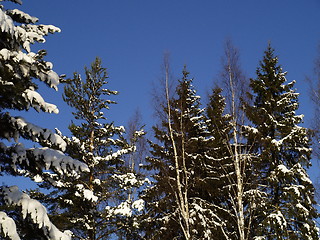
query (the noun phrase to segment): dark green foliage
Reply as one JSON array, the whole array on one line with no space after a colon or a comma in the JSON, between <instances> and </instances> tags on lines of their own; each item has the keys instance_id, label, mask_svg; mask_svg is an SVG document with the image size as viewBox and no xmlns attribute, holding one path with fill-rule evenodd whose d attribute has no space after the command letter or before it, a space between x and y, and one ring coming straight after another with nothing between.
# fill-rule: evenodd
<instances>
[{"instance_id":1,"label":"dark green foliage","mask_svg":"<svg viewBox=\"0 0 320 240\"><path fill-rule=\"evenodd\" d=\"M235 179L232 153L233 149L231 144L232 132L231 117L229 114L225 114L225 98L221 95L222 89L218 88L214 88L209 98L206 110L206 123L208 131L207 149L205 161L206 161L203 171L206 175L202 180L205 184L204 188L207 192L206 200L212 204L212 210L219 218L215 221L222 225L215 228L212 239L225 239L227 235L231 240L236 229L236 224L234 221L234 215L232 202L232 198L234 199L233 191Z\"/></svg>"},{"instance_id":2,"label":"dark green foliage","mask_svg":"<svg viewBox=\"0 0 320 240\"><path fill-rule=\"evenodd\" d=\"M32 44L45 42L45 36L51 33L59 32L61 30L51 25L36 24L38 19L16 9L11 11L1 4L0 63L0 159L1 175L7 174L27 177L33 180L40 179L49 187L64 179L64 175L77 177L81 170L87 170L87 166L64 155L65 143L62 138L51 131L32 124L22 117L11 116L13 110L22 112L18 115L23 115L23 111L33 109L39 112L58 113L57 106L47 103L37 91L38 87L37 80L56 90L61 79L52 69L52 63L45 61L46 50L35 52L30 51ZM25 194L21 193L16 186L1 186L0 191L1 218L0 227L2 236L8 235L17 240L19 236L23 239L47 239L51 236L69 238L68 234L62 233L50 222L42 205ZM33 141L34 148L25 147L22 139ZM13 227L16 222L17 228L3 227L7 223ZM22 4L18 0L12 2ZM13 200L11 194L15 194Z\"/></svg>"},{"instance_id":3,"label":"dark green foliage","mask_svg":"<svg viewBox=\"0 0 320 240\"><path fill-rule=\"evenodd\" d=\"M78 73L74 73L74 78L66 81L64 100L76 110L72 113L77 121L68 126L72 134L72 138L64 138L68 144L67 153L74 158L83 161L88 165L90 172L82 174L80 178L64 182L51 195L55 200L49 204L50 208L50 212L54 214L56 224L64 228L69 228L75 235L75 239L107 239L119 229L125 230L129 223L127 217L120 214L114 214L114 209L122 202L127 200L127 189L134 187L138 187L141 182L128 172L128 169L124 166L123 155L134 151L134 146L127 143L124 139L122 135L124 131L124 127L117 127L112 123L108 123L104 115L104 111L109 109L109 105L115 102L105 98L113 95L117 95L117 91L112 91L104 88L107 83L108 76L105 68L101 67L101 61L98 57L92 64L90 69L85 68L85 80L83 81ZM128 176L133 178L133 184L126 182Z\"/></svg>"},{"instance_id":4,"label":"dark green foliage","mask_svg":"<svg viewBox=\"0 0 320 240\"><path fill-rule=\"evenodd\" d=\"M302 119L302 115L296 115L296 111L298 107L298 93L292 90L294 82L286 83L285 73L283 72L281 67L278 63L278 58L274 56L274 51L269 45L257 71L257 78L251 80L251 87L253 91L253 95L249 96L254 100L253 106L246 106L248 117L254 125L255 129L248 136L254 147L253 150L258 156L257 161L255 161L254 170L259 183L259 190L263 193L260 203L257 208L253 229L253 235L263 237L266 239L318 239L317 231L315 225L315 219L317 215L314 198L314 188L307 174L305 169L310 166L311 151L309 138L307 129L296 125L301 123Z\"/></svg>"}]
</instances>

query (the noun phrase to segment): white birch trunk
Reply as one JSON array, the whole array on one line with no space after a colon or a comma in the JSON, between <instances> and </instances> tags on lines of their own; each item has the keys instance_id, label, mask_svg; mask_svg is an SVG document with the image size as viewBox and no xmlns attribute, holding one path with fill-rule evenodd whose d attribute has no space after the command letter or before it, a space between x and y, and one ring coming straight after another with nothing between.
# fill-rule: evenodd
<instances>
[{"instance_id":1,"label":"white birch trunk","mask_svg":"<svg viewBox=\"0 0 320 240\"><path fill-rule=\"evenodd\" d=\"M173 148L174 153L174 157L176 177L177 193L175 194L181 219L179 219L179 223L181 227L183 233L186 239L187 240L191 239L189 220L189 211L187 186L188 182L187 179L188 179L186 166L185 163L185 157L184 140L183 129L180 125L182 132L182 166L180 166L177 150L176 141L175 143L171 121L171 111L169 89L168 83L169 79L169 71L168 60L169 59L165 58L165 73L166 95L166 99L168 111L167 115L169 132ZM181 176L180 169L184 174L184 178ZM182 125L182 119L180 123ZM185 186L183 189L183 185ZM184 183L181 182L184 181Z\"/></svg>"},{"instance_id":2,"label":"white birch trunk","mask_svg":"<svg viewBox=\"0 0 320 240\"><path fill-rule=\"evenodd\" d=\"M231 107L233 132L232 132L234 144L233 158L236 177L236 201L233 202L236 204L235 209L236 211L237 225L239 233L239 240L245 240L245 229L244 208L243 193L244 189L243 176L242 170L244 166L242 166L243 162L241 158L241 152L239 153L239 149L238 138L239 140L237 125L238 124L236 104L236 95L234 83L234 77L232 72L230 59L230 55L228 55L228 67L229 83L231 94Z\"/></svg>"}]
</instances>

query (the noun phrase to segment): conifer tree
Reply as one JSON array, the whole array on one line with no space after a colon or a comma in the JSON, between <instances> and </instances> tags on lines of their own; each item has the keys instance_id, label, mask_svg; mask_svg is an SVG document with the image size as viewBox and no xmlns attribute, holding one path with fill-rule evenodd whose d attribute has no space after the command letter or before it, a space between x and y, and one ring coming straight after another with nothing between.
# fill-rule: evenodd
<instances>
[{"instance_id":1,"label":"conifer tree","mask_svg":"<svg viewBox=\"0 0 320 240\"><path fill-rule=\"evenodd\" d=\"M60 136L49 130L35 125L20 117L10 115L10 110L27 111L34 108L37 112L58 113L58 108L53 104L47 103L37 91L38 86L34 80L37 79L56 90L60 80L58 75L52 70L53 64L44 60L47 51L41 50L35 53L31 51L31 44L45 42L45 36L51 33L60 32L60 29L51 25L36 24L38 19L17 9L7 9L1 4L0 11L1 30L0 39L0 159L1 175L10 174L14 176L23 176L28 177L36 182L44 182L50 186L55 186L66 177L78 177L81 171L88 171L88 167L82 162L73 159L62 152L66 150L66 143ZM1 236L7 239L71 239L70 231L60 232L48 217L46 209L36 199L31 199L29 195L20 191L17 186L2 186L0 190L0 205L1 209L0 232ZM29 148L24 145L25 140L29 140L38 147ZM21 0L12 0L11 2L22 4ZM15 144L7 145L10 140L15 140Z\"/></svg>"},{"instance_id":2,"label":"conifer tree","mask_svg":"<svg viewBox=\"0 0 320 240\"><path fill-rule=\"evenodd\" d=\"M208 193L207 201L211 203L211 210L216 217L214 222L211 226L214 233L211 239L247 239L249 234L249 228L252 221L250 217L255 201L253 192L257 191L255 185L251 183L251 176L250 172L251 156L248 151L248 146L244 139L236 145L234 139L234 116L225 113L225 98L221 95L222 89L218 88L214 88L208 102L206 110L206 123L208 132L207 147L205 154L206 164L203 170L206 176L203 180L206 184L204 188ZM241 220L239 210L240 203L243 210L243 215ZM236 174L236 169L241 166L240 174ZM239 190L242 195L239 202ZM237 181L240 176L242 182ZM240 129L245 126L239 126ZM243 221L243 225L239 224ZM243 230L240 226L244 226Z\"/></svg>"},{"instance_id":3,"label":"conifer tree","mask_svg":"<svg viewBox=\"0 0 320 240\"><path fill-rule=\"evenodd\" d=\"M206 129L204 123L203 111L200 107L200 97L197 96L186 68L184 68L182 77L176 89L176 96L172 99L168 98L169 94L167 89L167 105L163 110L167 116L167 119L163 119L161 126L154 126L153 130L158 143L151 143L152 156L147 159L149 163L148 168L155 173L152 177L155 181L153 186L146 190L144 197L146 201L146 206L148 217L146 221L146 238L159 239L210 239L211 233L206 231L206 226L201 226L205 229L199 229L199 215L205 213L201 210L204 203L200 197L202 191L200 185L202 171L204 163L204 156Z\"/></svg>"},{"instance_id":4,"label":"conifer tree","mask_svg":"<svg viewBox=\"0 0 320 240\"><path fill-rule=\"evenodd\" d=\"M225 114L225 98L221 95L222 89L217 87L212 90L206 110L206 122L208 133L208 137L206 145L205 165L202 171L205 176L203 179L204 184L203 189L205 189L207 195L205 199L212 204L211 210L216 216L215 222L211 226L214 232L211 239L232 239L236 232L235 227L236 225L234 221L233 215L232 196L231 186L234 186L234 179L233 175L234 169L232 161L231 140L231 133L232 127L230 114Z\"/></svg>"},{"instance_id":5,"label":"conifer tree","mask_svg":"<svg viewBox=\"0 0 320 240\"><path fill-rule=\"evenodd\" d=\"M248 117L254 125L250 132L249 137L254 144L254 151L257 156L254 166L254 170L259 188L261 193L259 203L255 212L252 228L252 239L318 239L318 231L315 222L318 214L315 208L314 193L314 187L306 171L310 164L311 151L309 138L307 129L298 125L302 122L303 115L295 115L298 108L298 95L293 88L295 81L287 82L285 76L286 74L278 63L278 59L274 54L274 50L269 45L257 70L257 79L251 79L251 86L253 93L250 97L254 100L253 106L246 106L246 111Z\"/></svg>"},{"instance_id":6,"label":"conifer tree","mask_svg":"<svg viewBox=\"0 0 320 240\"><path fill-rule=\"evenodd\" d=\"M139 187L143 180L138 179L133 171L128 171L123 160L124 155L130 153L135 150L134 143L129 144L123 139L124 127L120 126L115 126L113 122L108 122L104 114L114 102L107 97L118 93L105 88L108 78L106 68L102 67L100 58L96 58L89 69L85 67L85 81L81 78L80 74L75 73L73 78L66 81L64 100L75 109L73 113L75 120L69 127L72 134L71 138L64 137L67 143L67 153L75 159L80 159L88 165L90 171L74 181L67 181L59 186L57 191L51 192L56 201L49 203L52 213L59 211L60 215L56 216L55 220L64 227L68 227L73 231L75 239L108 239L119 230L124 231L134 231L128 228L128 219L132 217L133 211L140 211L143 206L143 201L132 202L132 199L127 199L127 190L133 187ZM138 137L139 133L135 133L135 137Z\"/></svg>"}]
</instances>

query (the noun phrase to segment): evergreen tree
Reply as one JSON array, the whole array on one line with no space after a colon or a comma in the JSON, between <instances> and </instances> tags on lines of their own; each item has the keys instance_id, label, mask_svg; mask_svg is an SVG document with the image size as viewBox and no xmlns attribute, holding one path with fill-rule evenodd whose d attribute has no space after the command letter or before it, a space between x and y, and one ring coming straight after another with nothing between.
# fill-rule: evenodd
<instances>
[{"instance_id":1,"label":"evergreen tree","mask_svg":"<svg viewBox=\"0 0 320 240\"><path fill-rule=\"evenodd\" d=\"M199 229L199 225L200 214L204 214L205 210L202 209L206 203L200 198L202 191L200 182L204 163L204 155L206 130L204 122L203 110L200 107L200 97L196 93L192 85L193 80L188 77L189 74L185 68L183 71L183 76L178 85L176 91L176 97L169 99L167 94L167 106L163 110L167 116L167 119L163 119L161 126L154 126L153 130L158 143L151 142L152 154L147 160L149 162L148 169L153 171L154 185L145 191L144 196L146 203L147 214L146 225L146 239L210 239L212 233L206 231L206 226L201 226L205 229Z\"/></svg>"},{"instance_id":2,"label":"evergreen tree","mask_svg":"<svg viewBox=\"0 0 320 240\"><path fill-rule=\"evenodd\" d=\"M126 198L128 189L142 185L144 181L137 178L133 171L128 171L123 160L124 155L133 152L135 148L134 143L129 144L123 139L124 127L115 126L113 122L108 123L104 113L115 102L105 97L114 95L118 93L105 88L108 78L106 69L102 67L100 58L96 58L89 69L85 67L85 81L81 78L80 74L75 73L73 78L66 81L64 100L75 109L73 113L78 124L73 122L69 127L73 137L65 139L68 144L66 152L71 156L86 163L90 170L75 181L67 181L59 186L57 191L52 192L52 196L55 196L55 201L49 205L54 214L58 209L61 214L55 217L55 221L59 224L72 230L75 235L75 239L108 239L119 230L130 233L134 230L127 228L134 224L129 222L134 220L132 216L134 211L140 211L143 206L143 202ZM135 138L139 137L136 131Z\"/></svg>"},{"instance_id":3,"label":"evergreen tree","mask_svg":"<svg viewBox=\"0 0 320 240\"><path fill-rule=\"evenodd\" d=\"M212 223L211 227L213 232L212 239L246 239L249 233L248 229L251 223L251 214L255 200L253 194L256 190L255 185L251 183L251 156L248 151L249 146L245 140L240 138L244 136L241 132L244 126L234 124L235 120L234 116L225 113L225 98L221 95L222 89L218 88L214 88L208 102L206 110L206 123L208 132L207 147L205 157L205 166L202 171L206 175L202 181L207 184L203 188L207 193L207 201L211 203L211 210L215 218L211 218ZM242 209L242 218L240 219L239 209ZM239 141L234 141L235 135L239 139ZM240 168L240 173L236 174L237 168ZM237 181L239 177L242 181ZM238 198L241 193L241 199Z\"/></svg>"},{"instance_id":4,"label":"evergreen tree","mask_svg":"<svg viewBox=\"0 0 320 240\"><path fill-rule=\"evenodd\" d=\"M315 221L318 214L315 208L314 193L314 187L306 171L310 164L311 151L308 130L298 125L302 122L303 115L295 115L298 108L298 94L293 89L295 81L287 83L285 76L286 74L278 63L278 59L274 54L274 50L269 45L261 62L257 70L257 79L251 79L251 87L254 93L250 96L254 101L253 105L246 107L247 115L254 125L250 132L249 137L253 143L255 153L258 157L254 165L254 171L261 194L260 197L260 202L255 213L252 228L253 239L318 239L318 232Z\"/></svg>"},{"instance_id":5,"label":"evergreen tree","mask_svg":"<svg viewBox=\"0 0 320 240\"><path fill-rule=\"evenodd\" d=\"M206 123L209 137L207 143L204 169L201 171L206 175L202 179L204 184L203 189L206 193L207 196L202 197L212 204L211 209L215 217L207 221L212 221L211 227L214 232L210 239L232 239L235 235L236 230L235 228L236 224L234 221L232 201L234 199L233 192L231 189L234 185L234 169L232 160L231 131L232 131L231 118L231 114L225 114L225 99L221 94L223 89L219 88L214 88L209 98L206 110Z\"/></svg>"},{"instance_id":6,"label":"evergreen tree","mask_svg":"<svg viewBox=\"0 0 320 240\"><path fill-rule=\"evenodd\" d=\"M45 35L61 31L60 29L50 25L36 25L38 19L17 9L7 10L1 4L0 11L1 27L0 42L0 159L1 175L10 174L14 176L23 176L28 177L37 182L45 182L53 187L66 177L77 177L80 171L88 171L88 167L83 163L63 154L66 148L66 142L58 135L47 129L42 128L31 123L20 117L11 116L10 110L27 111L33 108L39 112L58 113L57 107L53 104L47 103L37 91L38 85L33 80L37 79L45 83L50 87L57 90L60 78L52 69L52 63L45 61L46 50L41 50L36 53L31 51L30 44L45 42ZM0 190L0 198L1 214L0 227L1 235L7 239L61 239L71 239L69 232L60 232L48 217L46 210L39 202L31 198L25 193L20 192L17 186L2 186ZM23 139L37 143L38 147L28 148L22 143ZM13 138L16 143L11 145L7 145ZM12 0L11 2L22 4L20 0Z\"/></svg>"}]
</instances>

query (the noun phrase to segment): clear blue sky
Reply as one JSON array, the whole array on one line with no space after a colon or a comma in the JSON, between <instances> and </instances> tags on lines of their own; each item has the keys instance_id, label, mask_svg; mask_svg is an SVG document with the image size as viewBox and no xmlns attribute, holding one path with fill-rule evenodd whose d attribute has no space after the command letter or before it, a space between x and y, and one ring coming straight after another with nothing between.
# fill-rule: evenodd
<instances>
[{"instance_id":1,"label":"clear blue sky","mask_svg":"<svg viewBox=\"0 0 320 240\"><path fill-rule=\"evenodd\" d=\"M178 77L184 64L187 64L188 68L195 79L194 84L202 97L211 86L221 67L220 60L223 53L223 43L226 38L231 38L235 46L239 48L241 56L241 64L248 77L255 77L255 71L269 40L279 56L280 62L288 73L287 80L297 80L296 88L301 94L301 106L299 112L307 115L307 122L311 114L311 109L305 76L311 74L320 38L320 0L270 0L266 1L248 0L227 0L223 1L213 0L95 0L88 1L44 0L25 0L23 6L15 6L40 19L40 23L54 25L61 28L62 32L48 37L47 42L38 47L48 50L47 60L53 62L55 71L70 77L74 71L83 72L84 65L89 65L97 55L102 58L103 65L108 68L110 79L109 88L121 92L114 100L118 102L107 117L118 125L126 124L135 109L139 107L148 125L152 121L150 100L151 86L160 76L160 67L164 51L171 51L172 70ZM60 112L57 116L30 112L27 119L44 127L53 128L57 127L64 132L72 117L69 109L61 99L62 85L58 94L47 88L41 93L47 101L58 105Z\"/></svg>"}]
</instances>

